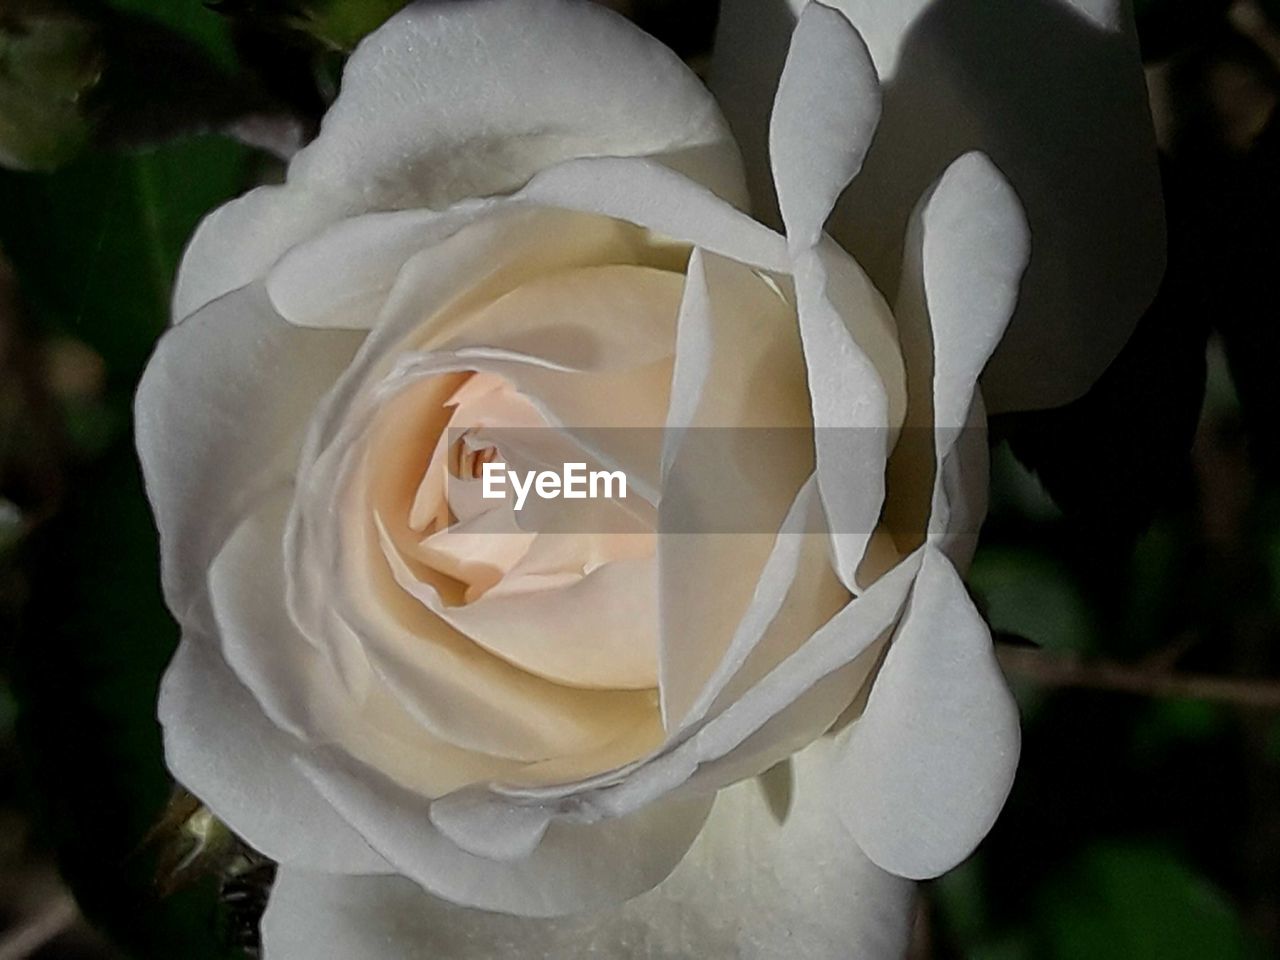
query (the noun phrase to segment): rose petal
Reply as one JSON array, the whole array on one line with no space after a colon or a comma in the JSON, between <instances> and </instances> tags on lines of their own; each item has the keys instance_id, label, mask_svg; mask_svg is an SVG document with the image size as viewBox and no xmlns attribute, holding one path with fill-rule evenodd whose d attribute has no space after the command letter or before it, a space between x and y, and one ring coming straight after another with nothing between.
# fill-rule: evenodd
<instances>
[{"instance_id":1,"label":"rose petal","mask_svg":"<svg viewBox=\"0 0 1280 960\"><path fill-rule=\"evenodd\" d=\"M327 585L349 625L358 631L370 661L405 708L438 737L459 747L528 762L576 755L605 747L623 733L657 726L650 692L590 690L563 686L535 676L496 657L401 590L377 564L378 547L349 545L347 551L347 583Z\"/></svg>"},{"instance_id":2,"label":"rose petal","mask_svg":"<svg viewBox=\"0 0 1280 960\"><path fill-rule=\"evenodd\" d=\"M291 758L302 745L272 724L226 665L213 640L189 630L168 667L161 685L158 712L163 729L166 763L175 778L256 849L275 860L309 869L347 873L381 873L394 871L328 804L305 777L291 765Z\"/></svg>"},{"instance_id":3,"label":"rose petal","mask_svg":"<svg viewBox=\"0 0 1280 960\"><path fill-rule=\"evenodd\" d=\"M590 764L593 754L639 731L648 736L658 720L652 694L646 691L605 691L570 688L535 677L490 654L399 588L384 561L377 530L366 512L341 508L347 486L346 476L363 449L358 442L369 430L365 417L348 412L331 444L315 459L304 459L307 485L300 490L286 535L286 563L291 577L290 610L308 638L328 651L342 668L349 688L357 692L376 674L413 715L436 736L461 748L527 762L581 756ZM420 373L436 373L478 367L441 352ZM389 444L412 452L413 423L406 423L405 442ZM414 491L405 493L405 511ZM344 523L332 523L336 510Z\"/></svg>"},{"instance_id":4,"label":"rose petal","mask_svg":"<svg viewBox=\"0 0 1280 960\"><path fill-rule=\"evenodd\" d=\"M472 224L487 218L518 233L521 219L543 218L540 241L553 247L577 240L574 234L600 235L607 224L591 224L552 209L539 213L539 206L605 216L635 223L671 238L706 247L745 262L783 270L787 263L782 239L696 182L654 162L638 158L598 158L569 161L541 172L517 195L500 199L462 202L444 211L412 210L364 214L339 222L296 245L272 270L267 286L280 313L293 322L315 326L371 326L400 269L417 253L428 254L434 245ZM600 262L634 263L644 257L640 236L629 236L613 223L614 241L629 241L631 258ZM507 242L500 233L487 243L497 248ZM484 235L483 227L472 233Z\"/></svg>"},{"instance_id":5,"label":"rose petal","mask_svg":"<svg viewBox=\"0 0 1280 960\"><path fill-rule=\"evenodd\" d=\"M703 347L707 353L676 358L682 368L675 405L683 422L671 424L683 442L667 443L667 477L659 512L658 572L661 632L659 670L664 722L669 730L678 725L727 650L792 501L812 469L808 399L804 389L803 363L791 305L765 279L741 264L704 251L694 260L678 325L685 349ZM729 504L738 526L725 532L717 523Z\"/></svg>"},{"instance_id":6,"label":"rose petal","mask_svg":"<svg viewBox=\"0 0 1280 960\"><path fill-rule=\"evenodd\" d=\"M340 205L325 196L311 193L300 187L262 186L219 207L203 219L186 246L175 282L172 306L172 320L179 322L210 302L261 277L291 247L320 229L340 214Z\"/></svg>"},{"instance_id":7,"label":"rose petal","mask_svg":"<svg viewBox=\"0 0 1280 960\"><path fill-rule=\"evenodd\" d=\"M573 370L595 372L643 366L672 356L677 311L684 282L683 274L653 267L623 264L603 264L555 271L522 284L469 317L463 327L443 333L423 347L438 350L498 348L536 358ZM572 425L587 426L585 419ZM625 406L625 397L614 401Z\"/></svg>"},{"instance_id":8,"label":"rose petal","mask_svg":"<svg viewBox=\"0 0 1280 960\"><path fill-rule=\"evenodd\" d=\"M980 391L975 391L969 410L969 421L947 454L935 487L933 513L930 519L932 541L951 561L962 574L968 570L978 545L978 535L987 513L990 478L989 451L985 409Z\"/></svg>"},{"instance_id":9,"label":"rose petal","mask_svg":"<svg viewBox=\"0 0 1280 960\"><path fill-rule=\"evenodd\" d=\"M632 817L589 825L559 822L551 824L531 854L516 861L493 860L468 853L438 831L429 820L420 795L403 790L373 772L353 766L337 753L300 761L319 791L399 870L432 893L453 903L533 917L546 917L606 906L639 895L665 878L696 837L711 806L710 799L688 799L653 804Z\"/></svg>"},{"instance_id":10,"label":"rose petal","mask_svg":"<svg viewBox=\"0 0 1280 960\"><path fill-rule=\"evenodd\" d=\"M968 408L977 380L1007 328L1019 297L1019 285L1028 262L1031 240L1022 207L1008 183L987 157L974 151L956 159L920 201L911 219L903 260L903 275L895 310L908 369L930 391L929 379L916 373L931 372L931 393L921 405L913 393L911 407L925 406L933 411L928 421L940 429L939 442L955 438L955 431L968 420Z\"/></svg>"},{"instance_id":11,"label":"rose petal","mask_svg":"<svg viewBox=\"0 0 1280 960\"><path fill-rule=\"evenodd\" d=\"M286 868L280 870L262 926L267 960L379 960L421 955L480 960L578 960L602 957L732 957L749 960L794 956L812 960L896 960L905 952L912 910L912 884L879 870L867 860L840 824L833 809L839 787L827 773L833 747L825 738L767 775L722 790L711 815L694 844L669 877L646 895L590 913L550 920L533 920L455 907L429 896L407 879L343 879Z\"/></svg>"},{"instance_id":12,"label":"rose petal","mask_svg":"<svg viewBox=\"0 0 1280 960\"><path fill-rule=\"evenodd\" d=\"M912 392L908 407L908 447L896 451L889 482L901 477L899 499L886 508L887 523L897 529L900 549L924 539L926 515L929 539L907 612L894 637L863 714L849 732L845 774L851 784L842 816L865 850L882 867L914 879L941 874L967 856L991 827L1011 786L1018 753L1018 713L996 663L988 629L973 606L952 563L939 548L966 560L985 495L985 436L976 380L1011 315L1028 249L1027 229L1016 198L995 167L979 153L958 159L919 204L912 219L897 310Z\"/></svg>"},{"instance_id":13,"label":"rose petal","mask_svg":"<svg viewBox=\"0 0 1280 960\"><path fill-rule=\"evenodd\" d=\"M642 158L604 157L569 161L541 172L518 196L531 202L605 215L642 226L668 238L690 244L743 263L771 270L788 271L789 263L783 238L725 201L704 186L657 163Z\"/></svg>"},{"instance_id":14,"label":"rose petal","mask_svg":"<svg viewBox=\"0 0 1280 960\"><path fill-rule=\"evenodd\" d=\"M905 432L889 466L888 485L895 492L884 513L901 550L915 549L927 533L946 535L953 520L940 474L936 477L935 465L946 463L953 446L963 437L966 446L983 443L984 424L969 417L978 378L1005 329L1015 308L1030 241L1021 208L1009 185L985 156L972 152L955 161L916 207L908 233L901 288L895 310L910 388ZM973 534L981 517L969 516L966 522ZM969 496L963 490L952 490L957 497Z\"/></svg>"},{"instance_id":15,"label":"rose petal","mask_svg":"<svg viewBox=\"0 0 1280 960\"><path fill-rule=\"evenodd\" d=\"M1063 404L1084 392L1113 359L1153 297L1164 267L1164 227L1153 133L1131 16L1123 0L1061 0L1032 4L1017 0L833 0L865 38L885 87L882 118L864 168L837 209L828 229L853 253L883 291L897 288L903 236L915 201L957 156L976 148L988 153L1009 178L1027 208L1036 247L1019 310L984 379L984 393L993 412ZM726 0L722 7L711 80L748 158L749 182L758 210L769 211L773 196L766 153L767 112L802 0Z\"/></svg>"},{"instance_id":16,"label":"rose petal","mask_svg":"<svg viewBox=\"0 0 1280 960\"><path fill-rule=\"evenodd\" d=\"M910 570L889 578L874 599L859 605L857 616L866 618L865 629L852 626L853 617L841 612L849 597L832 572L825 523L812 477L804 485L786 516L748 606L723 656L669 738L669 758L657 751L625 767L575 783L564 779L543 787L516 788L504 783L494 788L515 803L545 804L617 786L649 762L656 770L638 774L648 784L641 793L648 798L679 787L696 774L699 784L721 786L757 773L828 729L861 686L874 662L866 661L879 632L891 625L910 587ZM819 647L832 644L844 651L832 666L819 654L801 652L821 622ZM717 719L745 698L749 702L722 724ZM612 803L606 815L615 815L625 804ZM778 692L786 684L793 702ZM718 763L727 754L735 754L731 762ZM834 616L841 624L826 623Z\"/></svg>"},{"instance_id":17,"label":"rose petal","mask_svg":"<svg viewBox=\"0 0 1280 960\"><path fill-rule=\"evenodd\" d=\"M324 118L319 137L293 158L286 187L264 187L224 206L206 218L190 245L177 281L174 315L179 320L218 296L263 277L283 253L342 217L375 211L424 207L443 209L463 199L515 191L540 170L579 156L651 157L741 207L747 203L740 156L715 102L702 84L671 51L622 18L596 4L550 0L536 5L488 1L459 4L413 3L363 40L345 67L341 94Z\"/></svg>"},{"instance_id":18,"label":"rose petal","mask_svg":"<svg viewBox=\"0 0 1280 960\"><path fill-rule=\"evenodd\" d=\"M203 587L202 577L224 539L264 491L294 471L308 417L351 360L362 337L348 332L310 331L292 327L274 313L261 286L251 286L215 301L162 337L138 387L134 405L136 441L161 542L162 577L169 606L180 619Z\"/></svg>"},{"instance_id":19,"label":"rose petal","mask_svg":"<svg viewBox=\"0 0 1280 960\"><path fill-rule=\"evenodd\" d=\"M294 244L271 267L264 283L275 307L290 322L304 326L367 329L376 321L380 304L406 261L414 254L448 238L492 209L496 202L467 204L446 211L414 210L369 213L340 220Z\"/></svg>"},{"instance_id":20,"label":"rose petal","mask_svg":"<svg viewBox=\"0 0 1280 960\"><path fill-rule=\"evenodd\" d=\"M383 546L400 586L422 601L424 605L480 646L531 674L577 688L609 690L644 690L656 687L656 577L651 559L618 560L600 567L568 586L509 596L485 596L470 604L454 607L445 606L434 591L426 590L401 558Z\"/></svg>"},{"instance_id":21,"label":"rose petal","mask_svg":"<svg viewBox=\"0 0 1280 960\"><path fill-rule=\"evenodd\" d=\"M785 518L747 608L721 661L717 664L675 730L667 738L673 744L681 741L684 730L696 730L706 716L720 714L809 639L813 623L823 620L825 611L836 609L849 598L830 570L826 533L814 481L812 477L802 488ZM625 768L574 783L563 780L546 787L515 789L505 784L498 788L504 796L517 801L548 802L598 787L617 785L629 773L658 755L657 751Z\"/></svg>"},{"instance_id":22,"label":"rose petal","mask_svg":"<svg viewBox=\"0 0 1280 960\"><path fill-rule=\"evenodd\" d=\"M918 879L940 875L966 858L992 826L1010 790L1016 768L1020 738L1017 708L997 664L988 630L949 560L933 547L927 547L906 612L874 684L863 716L848 730L839 789L841 819L874 862L895 874Z\"/></svg>"},{"instance_id":23,"label":"rose petal","mask_svg":"<svg viewBox=\"0 0 1280 960\"><path fill-rule=\"evenodd\" d=\"M661 423L668 404L668 391L672 375L672 363L668 358L639 367L597 374L549 369L536 357L482 349L458 350L457 357L475 367L502 373L524 392L549 424L571 438L594 467L625 471L628 487L628 500L618 502L648 518L652 515L637 500L653 505L661 497L659 481L662 434L654 425ZM529 444L516 437L514 443L527 448Z\"/></svg>"},{"instance_id":24,"label":"rose petal","mask_svg":"<svg viewBox=\"0 0 1280 960\"><path fill-rule=\"evenodd\" d=\"M695 247L689 259L676 325L675 356L663 440L660 468L661 479L665 483L685 430L693 425L702 400L703 390L710 372L714 338L710 321L711 307L702 248Z\"/></svg>"},{"instance_id":25,"label":"rose petal","mask_svg":"<svg viewBox=\"0 0 1280 960\"><path fill-rule=\"evenodd\" d=\"M531 856L542 841L553 818L551 811L543 807L517 807L506 802L483 788L472 788L458 791L433 802L429 812L431 823L464 851L488 860L519 861Z\"/></svg>"},{"instance_id":26,"label":"rose petal","mask_svg":"<svg viewBox=\"0 0 1280 960\"><path fill-rule=\"evenodd\" d=\"M773 548L753 592L752 601L736 629L730 646L684 719L684 726L723 713L810 639L816 623L825 622L850 600L832 569L825 516L817 491L816 477L804 484L782 525Z\"/></svg>"},{"instance_id":27,"label":"rose petal","mask_svg":"<svg viewBox=\"0 0 1280 960\"><path fill-rule=\"evenodd\" d=\"M552 210L505 207L437 245L417 253L405 265L387 297L378 324L328 397L316 409L299 469L314 480L311 486L332 487L333 480L319 484L316 461L323 458L331 471L340 467L342 451L332 449L338 436L356 419L351 405L377 374L385 373L397 349L402 350L427 317L436 325L427 331L445 332L461 315L496 298L531 279L558 270L597 263L636 262L638 230L604 218ZM329 639L342 643L337 656L351 689L358 690L370 669L351 629L338 624ZM323 538L333 532L331 523L315 529L315 536ZM455 363L440 369L475 369L475 364ZM323 548L311 543L303 552ZM332 620L332 612L326 609L323 618Z\"/></svg>"},{"instance_id":28,"label":"rose petal","mask_svg":"<svg viewBox=\"0 0 1280 960\"><path fill-rule=\"evenodd\" d=\"M285 486L265 499L254 513L234 532L209 569L210 607L226 661L271 721L296 737L295 752L303 753L314 744L338 744L351 755L425 797L440 796L482 779L516 774L520 766L503 759L462 749L429 734L374 678L358 700L349 696L330 661L301 635L286 610L283 551L284 522L293 491Z\"/></svg>"},{"instance_id":29,"label":"rose petal","mask_svg":"<svg viewBox=\"0 0 1280 960\"><path fill-rule=\"evenodd\" d=\"M829 520L837 570L844 584L855 589L855 573L879 520L885 493L885 472L892 435L888 392L878 371L859 344L827 293L829 283L826 265L816 249L799 253L796 264L796 294L812 405L818 485Z\"/></svg>"},{"instance_id":30,"label":"rose petal","mask_svg":"<svg viewBox=\"0 0 1280 960\"><path fill-rule=\"evenodd\" d=\"M740 159L715 102L693 73L669 50L624 19L598 5L550 0L539 3L412 4L362 41L347 63L340 95L327 114L318 138L294 158L289 179L357 198L363 210L447 206L463 198L508 192L521 186L536 172L564 159L586 156L652 156L686 173L734 202L743 199Z\"/></svg>"},{"instance_id":31,"label":"rose petal","mask_svg":"<svg viewBox=\"0 0 1280 960\"><path fill-rule=\"evenodd\" d=\"M808 701L813 691L858 659L895 624L910 589L917 562L914 554L844 607L746 693L677 746L632 772L624 781L566 799L561 805L564 812L622 818L698 777L702 787L713 789L758 772L804 745L830 726L858 692L858 686L839 682L822 691L834 695L834 702L823 696L816 705L830 710L823 724L807 731L808 740L798 735L794 720L800 719L802 729L815 716ZM717 765L733 770L728 776ZM760 756L770 758L760 766Z\"/></svg>"},{"instance_id":32,"label":"rose petal","mask_svg":"<svg viewBox=\"0 0 1280 960\"><path fill-rule=\"evenodd\" d=\"M880 115L880 84L868 50L857 31L842 14L818 2L809 4L799 17L778 86L771 117L769 135L770 159L782 217L790 244L797 249L816 246L835 201L861 169Z\"/></svg>"},{"instance_id":33,"label":"rose petal","mask_svg":"<svg viewBox=\"0 0 1280 960\"><path fill-rule=\"evenodd\" d=\"M313 425L308 461L323 452L348 418L353 400L375 375L387 373L396 352L434 343L450 333L462 318L536 278L576 267L616 263L635 263L641 256L635 229L601 217L505 204L441 242L417 252L403 265L382 304L373 329L360 354L342 376L336 390L324 403Z\"/></svg>"}]
</instances>

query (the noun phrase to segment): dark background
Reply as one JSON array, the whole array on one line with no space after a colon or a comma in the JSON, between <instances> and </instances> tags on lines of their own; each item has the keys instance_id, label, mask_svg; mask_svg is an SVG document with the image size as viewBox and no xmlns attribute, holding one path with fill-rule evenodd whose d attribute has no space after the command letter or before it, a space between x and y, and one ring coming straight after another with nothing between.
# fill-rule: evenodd
<instances>
[{"instance_id":1,"label":"dark background","mask_svg":"<svg viewBox=\"0 0 1280 960\"><path fill-rule=\"evenodd\" d=\"M1024 713L1023 763L1005 813L975 857L922 892L915 955L980 960L1280 957L1280 321L1280 122L1280 2L1138 0L1139 25L1161 150L1170 229L1170 270L1160 296L1121 357L1089 396L1063 409L993 421L994 505L969 583L996 630L1001 656ZM132 449L128 408L134 384L166 316L170 284L183 243L203 213L254 183L281 176L279 155L309 135L335 88L345 50L401 3L391 0L117 0L109 3L0 0L0 165L37 167L35 172L0 172L0 958L236 958L247 954L272 871L173 789L163 767L154 709L157 681L177 638L158 591L155 540ZM701 68L710 44L717 6L709 0L637 0L613 3Z\"/></svg>"}]
</instances>

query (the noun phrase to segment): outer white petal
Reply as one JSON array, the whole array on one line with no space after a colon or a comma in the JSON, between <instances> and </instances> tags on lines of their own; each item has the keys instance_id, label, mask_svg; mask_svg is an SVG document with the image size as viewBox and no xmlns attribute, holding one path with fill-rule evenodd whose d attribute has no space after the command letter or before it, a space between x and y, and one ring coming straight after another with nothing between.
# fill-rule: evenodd
<instances>
[{"instance_id":1,"label":"outer white petal","mask_svg":"<svg viewBox=\"0 0 1280 960\"><path fill-rule=\"evenodd\" d=\"M1012 316L1029 250L1028 228L1016 196L998 170L982 154L969 153L956 160L919 202L908 230L901 287L895 309L909 388L906 429L889 465L888 486L893 493L884 515L902 550L913 548L927 534L951 536L954 520L973 534L982 517L971 512L973 492L957 487L958 459L949 477L934 467L946 464L959 442L970 464L985 443L983 420L972 417L977 380ZM953 518L951 497L962 511Z\"/></svg>"},{"instance_id":2,"label":"outer white petal","mask_svg":"<svg viewBox=\"0 0 1280 960\"><path fill-rule=\"evenodd\" d=\"M384 873L393 869L340 817L290 761L302 744L273 725L224 662L215 641L189 630L166 671L160 690L159 717L163 727L166 762L176 779L197 796L218 816L254 847L275 860L309 869L349 873Z\"/></svg>"},{"instance_id":3,"label":"outer white petal","mask_svg":"<svg viewBox=\"0 0 1280 960\"><path fill-rule=\"evenodd\" d=\"M954 440L956 430L965 423L976 382L1004 333L1013 315L1032 242L1020 202L1001 173L984 154L973 152L956 159L919 202L908 229L900 290L895 310L910 377L925 395L912 391L909 406L909 423L922 406L932 413L926 422L941 429L940 440Z\"/></svg>"},{"instance_id":4,"label":"outer white petal","mask_svg":"<svg viewBox=\"0 0 1280 960\"><path fill-rule=\"evenodd\" d=\"M191 240L175 285L174 316L179 320L218 296L262 277L287 250L344 217L377 211L425 207L440 210L462 200L514 191L542 169L579 157L650 157L740 207L747 203L740 156L715 101L689 69L672 52L616 14L586 0L467 0L456 3L414 2L363 41L346 65L341 94L325 118L318 138L293 159L285 186L260 188L210 214Z\"/></svg>"},{"instance_id":5,"label":"outer white petal","mask_svg":"<svg viewBox=\"0 0 1280 960\"><path fill-rule=\"evenodd\" d=\"M272 185L259 187L219 207L202 220L187 245L176 277L172 305L172 320L178 323L210 302L263 276L271 265L295 244L308 237L341 214L341 205L336 199L294 187Z\"/></svg>"},{"instance_id":6,"label":"outer white petal","mask_svg":"<svg viewBox=\"0 0 1280 960\"><path fill-rule=\"evenodd\" d=\"M439 796L499 771L513 771L516 767L497 758L458 748L433 736L397 703L383 684L374 679L357 699L349 694L331 660L302 636L286 611L283 552L283 523L294 490L284 485L262 501L252 515L233 533L209 570L209 606L225 662L257 702L260 710L279 728L296 736L295 750L301 755L314 744L337 744L353 756L425 796Z\"/></svg>"},{"instance_id":7,"label":"outer white petal","mask_svg":"<svg viewBox=\"0 0 1280 960\"><path fill-rule=\"evenodd\" d=\"M990 480L989 443L986 425L986 414L980 391L975 391L969 410L969 421L946 456L934 490L934 515L930 519L934 544L945 554L962 574L968 571L978 544L978 536L987 512Z\"/></svg>"},{"instance_id":8,"label":"outer white petal","mask_svg":"<svg viewBox=\"0 0 1280 960\"><path fill-rule=\"evenodd\" d=\"M357 199L362 209L445 207L461 199L512 191L541 169L568 158L591 156L652 156L688 174L732 201L742 201L741 163L715 102L693 73L672 52L616 14L596 4L563 0L469 0L446 4L420 2L412 4L362 41L345 68L341 94L326 116L319 137L293 159L289 179Z\"/></svg>"},{"instance_id":9,"label":"outer white petal","mask_svg":"<svg viewBox=\"0 0 1280 960\"><path fill-rule=\"evenodd\" d=\"M666 789L678 788L706 762L714 768L714 776L699 778L705 791L756 774L828 729L873 666L876 635L893 622L909 590L910 576L902 577L895 607L859 605L856 617L845 616L834 645L841 648L835 669L819 650L830 645L830 629L807 651L816 618L849 599L831 570L825 521L812 477L804 485L783 522L758 584L725 652L683 718L681 727L669 735L672 757L661 757L662 750L619 770L578 782L518 789L503 785L496 790L514 802L555 806L570 796L620 784L633 772L645 783L638 792L628 787L629 799L642 802ZM746 698L747 704L723 722L717 719ZM635 773L647 762L653 762L657 772ZM605 803L614 809L630 809L625 801ZM780 667L784 669L766 683L766 678ZM719 763L731 753L732 763Z\"/></svg>"},{"instance_id":10,"label":"outer white petal","mask_svg":"<svg viewBox=\"0 0 1280 960\"><path fill-rule=\"evenodd\" d=\"M1027 230L1016 197L995 168L979 153L958 159L918 205L910 226L897 309L910 386L907 444L896 451L889 478L902 477L907 496L889 504L885 515L903 539L928 540L904 620L897 629L862 716L848 733L844 819L866 851L882 867L915 879L940 874L967 856L990 828L1010 789L1018 755L1018 714L994 657L989 631L974 607L944 549L965 561L981 516L986 450L977 378L1012 313L1028 247Z\"/></svg>"},{"instance_id":11,"label":"outer white petal","mask_svg":"<svg viewBox=\"0 0 1280 960\"><path fill-rule=\"evenodd\" d=\"M871 859L894 874L918 879L940 875L967 857L992 826L1012 786L1020 740L1017 709L996 662L988 628L973 605L949 559L928 546L906 612L874 684L862 717L848 730L839 789L841 818Z\"/></svg>"},{"instance_id":12,"label":"outer white petal","mask_svg":"<svg viewBox=\"0 0 1280 960\"><path fill-rule=\"evenodd\" d=\"M448 211L416 210L370 213L339 220L283 252L266 275L265 286L276 309L292 323L305 326L368 329L377 319L379 307L406 261L419 252L440 243L483 215L494 202L466 204Z\"/></svg>"},{"instance_id":13,"label":"outer white petal","mask_svg":"<svg viewBox=\"0 0 1280 960\"><path fill-rule=\"evenodd\" d=\"M519 196L531 202L605 215L640 225L672 239L682 241L746 264L780 272L790 269L783 238L711 192L705 185L644 158L618 158L575 159L540 173Z\"/></svg>"},{"instance_id":14,"label":"outer white petal","mask_svg":"<svg viewBox=\"0 0 1280 960\"><path fill-rule=\"evenodd\" d=\"M321 396L333 385L354 354L363 335L340 331L305 330L289 325L274 313L261 286L251 286L219 299L163 335L139 385L135 400L136 441L161 542L162 575L168 602L180 620L190 606L216 551L256 498L295 469L305 427Z\"/></svg>"},{"instance_id":15,"label":"outer white petal","mask_svg":"<svg viewBox=\"0 0 1280 960\"><path fill-rule=\"evenodd\" d=\"M467 960L666 960L695 957L707 960L770 960L788 956L813 960L898 960L905 951L911 912L912 884L879 870L866 859L837 819L832 806L840 786L828 773L832 745L823 739L762 777L722 790L711 816L686 856L667 879L650 892L611 908L552 920L535 920L459 908L431 897L405 879L341 878L285 868L280 871L262 926L265 960L405 960L409 958Z\"/></svg>"},{"instance_id":16,"label":"outer white petal","mask_svg":"<svg viewBox=\"0 0 1280 960\"><path fill-rule=\"evenodd\" d=\"M463 202L444 211L414 210L370 213L345 219L296 244L269 269L266 284L276 309L290 321L306 326L368 328L377 321L382 303L399 281L401 270L419 256L431 257L431 249L484 220L495 225L540 215L539 207L557 208L560 225L546 225L540 238L544 247L562 245L574 232L593 236L623 233L618 225L588 224L583 216L574 222L563 211L600 215L635 224L670 239L695 245L739 261L777 271L788 269L784 240L698 183L651 160L640 158L590 158L568 161L537 174L524 189L509 197ZM486 241L494 248L516 245L500 230ZM475 277L454 272L453 276L461 282ZM546 218L557 217L556 209L541 213ZM482 276L483 261L471 273ZM634 237L632 257L640 254Z\"/></svg>"},{"instance_id":17,"label":"outer white petal","mask_svg":"<svg viewBox=\"0 0 1280 960\"><path fill-rule=\"evenodd\" d=\"M880 514L884 495L884 471L894 430L901 421L905 389L898 350L880 296L857 265L828 241L819 250L824 224L838 196L861 169L880 115L880 86L864 41L842 14L820 3L812 3L801 14L779 83L770 124L770 159L794 265L795 289L812 403L819 488L831 523L838 573L850 588Z\"/></svg>"},{"instance_id":18,"label":"outer white petal","mask_svg":"<svg viewBox=\"0 0 1280 960\"><path fill-rule=\"evenodd\" d=\"M1115 356L1153 296L1164 268L1164 229L1154 139L1128 5L1121 0L959 0L833 0L865 38L885 87L882 118L864 167L832 219L829 230L860 260L882 291L896 289L904 231L915 200L961 153L977 148L989 154L1010 179L1027 210L1036 245L1017 316L984 377L984 392L992 411L1050 406L1068 401L1085 391ZM758 208L767 212L773 201L766 151L767 111L802 0L724 0L711 80L748 158L749 180Z\"/></svg>"},{"instance_id":19,"label":"outer white petal","mask_svg":"<svg viewBox=\"0 0 1280 960\"><path fill-rule=\"evenodd\" d=\"M353 765L337 752L302 760L302 767L320 792L396 869L439 897L454 903L529 917L557 916L625 901L652 888L670 873L699 833L710 806L710 798L688 798L651 804L632 817L592 824L552 822L524 858L512 859L509 845L527 833L524 821L503 839L501 859L493 859L463 850L431 822L422 796L400 788L373 771ZM459 823L447 810L445 819L451 827Z\"/></svg>"},{"instance_id":20,"label":"outer white petal","mask_svg":"<svg viewBox=\"0 0 1280 960\"><path fill-rule=\"evenodd\" d=\"M812 247L817 243L836 200L861 169L880 115L880 86L869 52L855 29L842 14L821 3L809 3L800 16L778 86L769 131L770 159L782 217L790 243L795 247Z\"/></svg>"},{"instance_id":21,"label":"outer white petal","mask_svg":"<svg viewBox=\"0 0 1280 960\"><path fill-rule=\"evenodd\" d=\"M695 789L715 789L759 772L803 746L832 725L861 686L840 672L851 669L898 620L919 561L913 555L849 603L739 698L685 740L632 773L625 781L565 800L564 810L592 816L623 817L688 783ZM815 728L813 720L829 710Z\"/></svg>"},{"instance_id":22,"label":"outer white petal","mask_svg":"<svg viewBox=\"0 0 1280 960\"><path fill-rule=\"evenodd\" d=\"M812 403L818 484L831 526L837 571L845 585L855 589L855 574L881 513L885 492L885 473L891 439L890 397L884 380L835 306L829 292L827 265L817 250L806 250L797 257L795 277L797 304Z\"/></svg>"}]
</instances>

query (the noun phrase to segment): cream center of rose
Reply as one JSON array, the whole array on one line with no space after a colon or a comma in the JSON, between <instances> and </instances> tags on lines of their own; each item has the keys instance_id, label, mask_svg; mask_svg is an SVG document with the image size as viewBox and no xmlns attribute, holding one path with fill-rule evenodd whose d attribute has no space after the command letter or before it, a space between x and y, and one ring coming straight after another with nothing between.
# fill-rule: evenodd
<instances>
[{"instance_id":1,"label":"cream center of rose","mask_svg":"<svg viewBox=\"0 0 1280 960\"><path fill-rule=\"evenodd\" d=\"M641 579L653 576L656 541L653 529L632 521L628 532L556 531L554 516L543 516L532 530L526 512L516 511L514 497L498 500L483 496L483 464L499 462L523 470L575 457L572 436L549 424L538 408L503 375L482 370L428 376L389 399L377 416L365 460L371 480L369 505L383 557L392 570L397 584L489 650L534 673L574 685L636 689L657 687L657 634L655 612L634 609L641 604L652 606L653 592ZM631 649L619 656L617 636L579 637L578 643L595 648L596 667L583 676L563 662L581 648L571 638L576 625L599 618L580 616L580 604L611 600L601 593L626 589L631 598L620 606L633 611L631 628L623 632ZM485 626L512 615L508 629L516 633L528 627L520 612L524 604L530 617L542 615L554 604L564 645L554 651L515 650L491 638ZM616 663L606 664L611 650Z\"/></svg>"}]
</instances>

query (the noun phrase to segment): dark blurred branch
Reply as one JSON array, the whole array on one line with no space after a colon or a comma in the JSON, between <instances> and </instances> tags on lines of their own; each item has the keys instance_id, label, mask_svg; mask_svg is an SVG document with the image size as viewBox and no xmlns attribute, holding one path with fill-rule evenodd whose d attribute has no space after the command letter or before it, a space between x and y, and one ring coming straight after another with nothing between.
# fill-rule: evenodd
<instances>
[{"instance_id":1,"label":"dark blurred branch","mask_svg":"<svg viewBox=\"0 0 1280 960\"><path fill-rule=\"evenodd\" d=\"M1248 680L1201 674L1172 672L1152 669L1148 666L1127 664L1101 659L1083 660L1075 656L997 643L997 658L1008 675L1050 687L1104 690L1157 698L1185 698L1210 701L1248 709L1280 710L1280 680Z\"/></svg>"}]
</instances>

